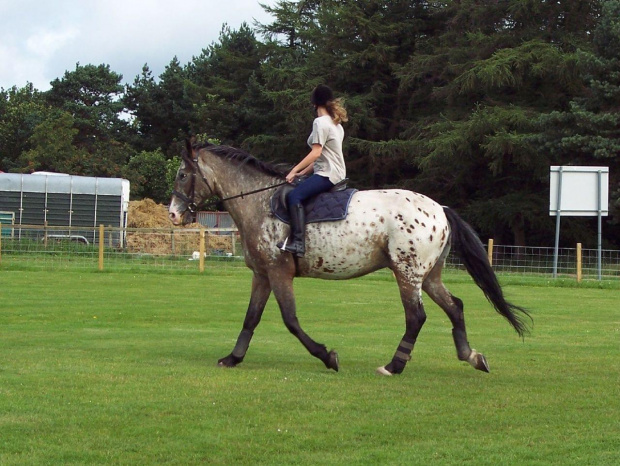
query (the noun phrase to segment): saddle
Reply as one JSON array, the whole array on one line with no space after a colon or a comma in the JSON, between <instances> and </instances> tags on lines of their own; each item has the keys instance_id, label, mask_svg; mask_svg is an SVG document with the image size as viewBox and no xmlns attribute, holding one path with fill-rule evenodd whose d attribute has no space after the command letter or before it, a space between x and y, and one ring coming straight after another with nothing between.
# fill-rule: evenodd
<instances>
[{"instance_id":1,"label":"saddle","mask_svg":"<svg viewBox=\"0 0 620 466\"><path fill-rule=\"evenodd\" d=\"M317 195L309 199L304 203L305 217L306 223L313 223L342 220L346 218L350 201L357 189L347 188L346 179L336 184L330 191L328 191ZM288 184L277 189L273 195L270 204L272 214L282 222L289 224L290 222L286 200L286 196L295 186Z\"/></svg>"}]
</instances>

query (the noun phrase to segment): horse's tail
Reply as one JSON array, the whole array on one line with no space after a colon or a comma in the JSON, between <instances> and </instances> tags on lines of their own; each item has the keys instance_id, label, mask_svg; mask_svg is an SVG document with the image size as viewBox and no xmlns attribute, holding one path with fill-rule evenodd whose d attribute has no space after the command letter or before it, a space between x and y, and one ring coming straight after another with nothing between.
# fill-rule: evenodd
<instances>
[{"instance_id":1,"label":"horse's tail","mask_svg":"<svg viewBox=\"0 0 620 466\"><path fill-rule=\"evenodd\" d=\"M489 263L486 251L473 228L448 207L443 208L451 228L451 241L453 250L460 256L468 272L485 295L489 302L493 305L497 312L507 319L522 338L529 331L525 316L531 321L531 317L526 309L512 304L505 299L500 285L494 272Z\"/></svg>"}]
</instances>

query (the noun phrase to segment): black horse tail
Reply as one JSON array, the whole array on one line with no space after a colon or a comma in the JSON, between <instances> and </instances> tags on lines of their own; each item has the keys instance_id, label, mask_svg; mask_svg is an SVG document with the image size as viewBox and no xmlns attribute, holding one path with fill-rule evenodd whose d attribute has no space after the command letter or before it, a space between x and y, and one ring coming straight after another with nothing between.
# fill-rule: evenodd
<instances>
[{"instance_id":1,"label":"black horse tail","mask_svg":"<svg viewBox=\"0 0 620 466\"><path fill-rule=\"evenodd\" d=\"M467 271L498 313L505 317L521 337L530 332L525 318L532 320L528 311L507 301L504 297L503 292L496 276L489 263L487 254L484 247L473 228L448 207L443 208L451 228L451 239L452 247L462 260Z\"/></svg>"}]
</instances>

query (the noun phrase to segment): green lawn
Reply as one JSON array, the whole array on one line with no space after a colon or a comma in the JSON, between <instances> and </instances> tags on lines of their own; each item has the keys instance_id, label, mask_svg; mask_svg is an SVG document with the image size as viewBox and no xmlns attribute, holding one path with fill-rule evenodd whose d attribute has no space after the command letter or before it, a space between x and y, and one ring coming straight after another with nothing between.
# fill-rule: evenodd
<instances>
[{"instance_id":1,"label":"green lawn","mask_svg":"<svg viewBox=\"0 0 620 466\"><path fill-rule=\"evenodd\" d=\"M456 359L448 318L428 298L425 303L428 317L409 365L401 376L388 378L374 375L375 367L388 363L404 331L404 317L395 283L389 274L381 273L353 281L335 282L304 279L297 280L298 314L303 327L315 339L340 352L340 373L329 371L286 331L272 297L243 364L234 369L217 368L216 360L232 351L249 299L250 273L242 269L227 268L196 274L62 272L58 273L0 269L0 464L201 464L546 464L620 464L620 286L551 284L541 279L502 279L508 299L533 310L535 323L532 335L523 341L489 305L479 289L463 274L450 273L446 280L453 293L464 301L471 345L487 356L492 373L482 373Z\"/></svg>"}]
</instances>

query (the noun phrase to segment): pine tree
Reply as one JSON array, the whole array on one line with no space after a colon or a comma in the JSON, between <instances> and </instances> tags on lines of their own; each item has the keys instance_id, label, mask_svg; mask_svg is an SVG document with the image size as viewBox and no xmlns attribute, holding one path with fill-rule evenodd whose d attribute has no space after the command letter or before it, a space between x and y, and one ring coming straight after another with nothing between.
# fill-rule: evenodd
<instances>
[{"instance_id":1,"label":"pine tree","mask_svg":"<svg viewBox=\"0 0 620 466\"><path fill-rule=\"evenodd\" d=\"M0 170L6 172L25 169L19 159L21 153L32 148L30 139L36 127L47 118L49 112L43 95L30 83L21 88L14 86L8 90L0 89Z\"/></svg>"},{"instance_id":2,"label":"pine tree","mask_svg":"<svg viewBox=\"0 0 620 466\"><path fill-rule=\"evenodd\" d=\"M243 140L256 131L262 129L260 124L261 114L252 110L260 106L250 95L252 85L259 77L263 53L259 43L250 27L245 23L236 31L225 25L223 26L218 42L212 44L208 47L188 65L188 78L191 83L188 87L188 95L194 103L195 112L192 122L192 133L204 134L208 137L218 139L226 144L243 145Z\"/></svg>"},{"instance_id":3,"label":"pine tree","mask_svg":"<svg viewBox=\"0 0 620 466\"><path fill-rule=\"evenodd\" d=\"M66 72L62 79L55 79L51 84L51 88L46 94L46 100L51 106L67 111L73 116L78 133L76 137L76 144L91 151L97 141L120 140L119 134L125 129L125 122L119 117L124 110L121 98L124 89L121 84L122 76L111 70L109 65L82 65L78 63L74 71Z\"/></svg>"},{"instance_id":4,"label":"pine tree","mask_svg":"<svg viewBox=\"0 0 620 466\"><path fill-rule=\"evenodd\" d=\"M194 112L194 103L188 94L188 87L190 83L188 77L188 70L182 66L176 55L165 68L164 72L159 77L159 82L155 81L150 70L146 64L143 68L142 74L135 79L133 85L127 87L126 92L125 103L135 119L135 124L139 133L144 140L137 146L142 150L150 151L159 148L166 153L170 152L170 156L174 155L177 151L174 141L183 140L190 135L191 122Z\"/></svg>"},{"instance_id":5,"label":"pine tree","mask_svg":"<svg viewBox=\"0 0 620 466\"><path fill-rule=\"evenodd\" d=\"M620 0L608 0L603 2L599 23L592 32L593 49L582 49L578 55L585 88L583 92L572 100L569 107L563 111L556 111L541 115L538 121L540 132L537 140L552 156L556 165L608 166L610 174L611 215L605 229L612 231L607 237L620 238Z\"/></svg>"},{"instance_id":6,"label":"pine tree","mask_svg":"<svg viewBox=\"0 0 620 466\"><path fill-rule=\"evenodd\" d=\"M337 95L346 98L346 104L352 117L346 128L347 137L345 141L349 171L359 187L385 186L398 180L403 174L399 167L403 152L403 142L391 143L392 139L407 127L404 108L407 104L398 93L399 84L394 70L403 64L414 50L416 39L426 31L427 6L426 2L386 1L372 1L344 2L324 0L312 2L277 2L276 6L267 10L276 16L274 23L258 27L268 40L269 53L262 68L264 81L262 91L286 117L273 126L274 132L260 137L271 140L282 148L279 153L291 148L290 162L296 161L306 149L305 140L313 115L309 100L310 91L318 84L323 83L332 87Z\"/></svg>"},{"instance_id":7,"label":"pine tree","mask_svg":"<svg viewBox=\"0 0 620 466\"><path fill-rule=\"evenodd\" d=\"M596 11L585 2L572 2L569 7L552 3L513 0L505 2L454 1L437 13L445 25L419 44L420 48L400 71L401 91L409 90L411 97L412 120L417 122L406 135L419 143L419 149L412 157L422 172L409 185L445 203L461 209L480 231L501 241L524 245L548 240L552 230L549 220L541 217L548 199L547 186L548 168L551 158L549 153L542 152L532 136L537 130L534 123L539 115L554 110L568 108L571 99L582 91L576 47L588 43L588 27L595 23Z\"/></svg>"}]
</instances>

